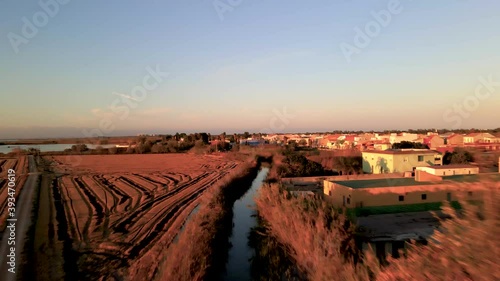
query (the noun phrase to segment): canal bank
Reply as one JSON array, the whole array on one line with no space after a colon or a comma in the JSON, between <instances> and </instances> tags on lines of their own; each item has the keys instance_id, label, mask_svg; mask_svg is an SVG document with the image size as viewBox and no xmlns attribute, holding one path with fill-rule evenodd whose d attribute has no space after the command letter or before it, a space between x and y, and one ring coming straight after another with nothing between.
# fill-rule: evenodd
<instances>
[{"instance_id":1,"label":"canal bank","mask_svg":"<svg viewBox=\"0 0 500 281\"><path fill-rule=\"evenodd\" d=\"M183 232L179 235L177 243L172 244L162 256L166 258L154 276L160 280L220 280L221 272L224 272L227 261L228 263L229 238L232 232L233 214L233 209L234 202L243 196L250 188L260 169L263 162L270 162L267 158L257 157L249 158L234 171L223 179L215 186L206 191L201 199L201 207L186 226Z\"/></svg>"},{"instance_id":2,"label":"canal bank","mask_svg":"<svg viewBox=\"0 0 500 281\"><path fill-rule=\"evenodd\" d=\"M230 227L227 233L226 243L227 249L220 249L221 252L228 252L225 256L225 266L221 268L217 276L209 276L204 280L220 280L227 281L240 280L244 281L249 280L288 280L299 281L306 280L305 276L300 273L293 260L286 251L284 246L269 232L265 220L259 216L255 202L255 199L260 189L266 187L267 182L272 165L272 158L269 162L265 161L264 165L260 168L258 174L252 182L249 189L237 199L227 213L227 219L232 218Z\"/></svg>"},{"instance_id":3,"label":"canal bank","mask_svg":"<svg viewBox=\"0 0 500 281\"><path fill-rule=\"evenodd\" d=\"M240 198L234 202L232 209L233 214L231 235L229 239L228 262L227 262L224 274L219 278L222 280L228 281L235 280L251 280L251 261L255 255L255 251L249 244L249 237L252 229L256 227L258 223L256 217L254 198L258 189L260 188L268 174L269 168L265 167L261 169L252 183L249 190Z\"/></svg>"}]
</instances>

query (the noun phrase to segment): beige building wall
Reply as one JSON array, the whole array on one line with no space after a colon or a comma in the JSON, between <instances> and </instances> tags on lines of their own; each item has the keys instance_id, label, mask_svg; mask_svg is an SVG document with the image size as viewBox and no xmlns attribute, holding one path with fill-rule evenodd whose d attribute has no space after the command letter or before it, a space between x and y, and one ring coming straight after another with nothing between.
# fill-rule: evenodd
<instances>
[{"instance_id":1,"label":"beige building wall","mask_svg":"<svg viewBox=\"0 0 500 281\"><path fill-rule=\"evenodd\" d=\"M371 207L380 206L406 205L410 204L431 203L438 203L446 200L457 201L460 195L465 197L470 200L477 200L481 198L481 191L477 191L470 193L458 190L456 187L444 184L438 184L434 185L422 185L418 186L396 187L369 188L363 189L354 189L351 202L355 206ZM403 196L403 201L399 201L399 196ZM425 195L425 199L423 199L422 195Z\"/></svg>"},{"instance_id":2,"label":"beige building wall","mask_svg":"<svg viewBox=\"0 0 500 281\"><path fill-rule=\"evenodd\" d=\"M464 137L460 135L456 135L451 138L448 139L447 142L448 145L463 145L464 141Z\"/></svg>"},{"instance_id":3,"label":"beige building wall","mask_svg":"<svg viewBox=\"0 0 500 281\"><path fill-rule=\"evenodd\" d=\"M474 143L475 138L472 136L464 136L463 141L465 143Z\"/></svg>"},{"instance_id":4,"label":"beige building wall","mask_svg":"<svg viewBox=\"0 0 500 281\"><path fill-rule=\"evenodd\" d=\"M389 140L391 144L403 142L401 141L408 141L410 142L415 140L418 139L418 135L417 134L407 133L403 133L402 135L392 134L390 135Z\"/></svg>"},{"instance_id":5,"label":"beige building wall","mask_svg":"<svg viewBox=\"0 0 500 281\"><path fill-rule=\"evenodd\" d=\"M363 164L363 172L368 173L380 174L383 173L401 173L409 171L413 171L413 167L420 167L436 165L442 165L442 157L438 154L426 152L404 153L400 154L396 153L395 154L371 152L362 152ZM440 159L435 161L436 157Z\"/></svg>"},{"instance_id":6,"label":"beige building wall","mask_svg":"<svg viewBox=\"0 0 500 281\"><path fill-rule=\"evenodd\" d=\"M478 200L482 198L482 190L478 190L466 191L458 187L447 184L436 184L412 186L385 187L369 188L363 188L355 189L330 182L325 181L325 189L336 207L345 207L350 208L404 205L426 203L437 203L448 200L455 201L461 199L474 200ZM346 204L344 204L344 198L346 198ZM347 198L351 198L347 204ZM402 195L402 201L399 200Z\"/></svg>"},{"instance_id":7,"label":"beige building wall","mask_svg":"<svg viewBox=\"0 0 500 281\"><path fill-rule=\"evenodd\" d=\"M431 167L418 167L417 170L425 171L426 172L433 175L442 176L461 175L474 174L478 174L479 172L479 167L461 168L453 168L439 169L435 169ZM445 167L447 166L442 166Z\"/></svg>"},{"instance_id":8,"label":"beige building wall","mask_svg":"<svg viewBox=\"0 0 500 281\"><path fill-rule=\"evenodd\" d=\"M435 164L435 154L395 154L394 157L394 164L392 172L398 172L413 171L414 166L415 167L430 166Z\"/></svg>"},{"instance_id":9,"label":"beige building wall","mask_svg":"<svg viewBox=\"0 0 500 281\"><path fill-rule=\"evenodd\" d=\"M429 146L431 149L439 147L444 145L444 139L438 136L434 136L430 141Z\"/></svg>"},{"instance_id":10,"label":"beige building wall","mask_svg":"<svg viewBox=\"0 0 500 281\"><path fill-rule=\"evenodd\" d=\"M393 146L389 143L378 143L374 144L374 149L379 150L384 150L389 149Z\"/></svg>"},{"instance_id":11,"label":"beige building wall","mask_svg":"<svg viewBox=\"0 0 500 281\"><path fill-rule=\"evenodd\" d=\"M353 192L353 189L339 184L334 183L330 181L324 181L324 193L329 196L333 203L337 207L344 207L351 208L356 205L353 205L353 200L352 196Z\"/></svg>"},{"instance_id":12,"label":"beige building wall","mask_svg":"<svg viewBox=\"0 0 500 281\"><path fill-rule=\"evenodd\" d=\"M369 152L362 152L363 164L363 172L376 174L391 173L393 170L393 165L394 161L392 155L388 154Z\"/></svg>"}]
</instances>

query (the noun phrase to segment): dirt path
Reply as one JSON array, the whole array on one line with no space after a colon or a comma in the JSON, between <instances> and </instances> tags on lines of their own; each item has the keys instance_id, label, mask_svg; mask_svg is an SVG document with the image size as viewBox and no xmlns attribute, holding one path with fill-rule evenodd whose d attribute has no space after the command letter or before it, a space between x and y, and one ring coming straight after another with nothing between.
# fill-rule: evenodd
<instances>
[{"instance_id":1,"label":"dirt path","mask_svg":"<svg viewBox=\"0 0 500 281\"><path fill-rule=\"evenodd\" d=\"M33 156L29 155L29 176L22 189L15 206L16 212L14 219L18 219L15 222L15 233L16 237L15 241L15 273L12 273L7 270L11 267L6 263L10 260L7 256L10 252L10 248L14 245L8 245L7 236L10 232L6 229L2 234L2 238L0 242L0 275L2 280L7 281L15 281L21 264L21 254L23 250L26 238L27 231L31 223L31 218L33 203L33 197L35 194L36 186L40 176L36 168L36 164Z\"/></svg>"}]
</instances>

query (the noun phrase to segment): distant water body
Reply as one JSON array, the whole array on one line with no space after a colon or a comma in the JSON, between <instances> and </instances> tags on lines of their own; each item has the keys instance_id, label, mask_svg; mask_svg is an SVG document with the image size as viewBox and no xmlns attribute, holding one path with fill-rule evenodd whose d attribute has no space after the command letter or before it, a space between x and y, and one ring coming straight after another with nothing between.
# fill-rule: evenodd
<instances>
[{"instance_id":1,"label":"distant water body","mask_svg":"<svg viewBox=\"0 0 500 281\"><path fill-rule=\"evenodd\" d=\"M23 149L34 148L38 149L42 152L58 152L63 151L66 149L70 149L74 144L42 144L38 145L0 145L0 153L9 153L13 151L14 149L18 148ZM98 146L105 148L115 147L115 145L102 145L86 144L89 149L94 149Z\"/></svg>"}]
</instances>

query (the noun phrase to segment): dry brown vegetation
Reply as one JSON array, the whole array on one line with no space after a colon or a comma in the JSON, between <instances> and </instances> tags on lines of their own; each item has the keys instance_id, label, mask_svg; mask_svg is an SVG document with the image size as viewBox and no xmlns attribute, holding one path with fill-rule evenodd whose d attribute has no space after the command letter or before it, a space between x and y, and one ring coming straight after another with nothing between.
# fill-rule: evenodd
<instances>
[{"instance_id":1,"label":"dry brown vegetation","mask_svg":"<svg viewBox=\"0 0 500 281\"><path fill-rule=\"evenodd\" d=\"M0 230L4 228L8 213L7 210L8 186L8 173L9 169L14 169L16 177L15 196L17 199L20 194L22 188L26 180L28 171L28 167L27 156L22 155L17 157L4 157L0 158L0 220Z\"/></svg>"},{"instance_id":2,"label":"dry brown vegetation","mask_svg":"<svg viewBox=\"0 0 500 281\"><path fill-rule=\"evenodd\" d=\"M201 195L210 188L225 184L241 170L241 161L220 156L198 156L186 154L163 154L161 155L113 155L105 156L97 155L75 156L79 159L57 156L48 158L55 164L54 170L66 173L52 182L53 194L58 193L63 203L62 211L66 218L69 235L73 242L73 248L81 255L78 263L79 271L90 276L102 276L100 280L111 280L126 276L127 280L150 280L154 274L168 247L174 240L188 216L200 202Z\"/></svg>"},{"instance_id":3,"label":"dry brown vegetation","mask_svg":"<svg viewBox=\"0 0 500 281\"><path fill-rule=\"evenodd\" d=\"M341 150L327 151L321 150L318 155L311 155L307 158L321 164L324 169L335 171L344 174L358 174L362 173L362 163L361 152L356 150Z\"/></svg>"},{"instance_id":4,"label":"dry brown vegetation","mask_svg":"<svg viewBox=\"0 0 500 281\"><path fill-rule=\"evenodd\" d=\"M292 197L288 192L281 190L278 183L262 186L256 199L256 203L259 213L269 225L270 231L280 242L284 244L299 268L307 275L310 280L356 280L352 273L358 271L359 275L369 276L364 268L356 269L353 263L344 261L350 257L340 253L349 249L355 255L354 241L353 237L354 229L347 218L341 215L336 215L334 210L328 207L326 202L317 199L307 202L301 198Z\"/></svg>"},{"instance_id":5,"label":"dry brown vegetation","mask_svg":"<svg viewBox=\"0 0 500 281\"><path fill-rule=\"evenodd\" d=\"M500 271L498 267L500 224L500 208L497 203L500 199L500 183L482 183L481 188L487 190L481 209L463 202L465 211L458 218L452 208L445 208L445 212L454 218L442 222L442 233L436 232L428 246L409 246L406 257L398 259L390 259L387 266L381 267L373 252L366 253L359 263L354 263L356 257L359 253L356 249L353 238L354 230L345 217L334 210L324 201L319 199L312 200L292 197L276 184L268 185L261 188L256 201L260 215L268 222L271 233L285 246L297 265L307 276L309 280L436 280L500 280Z\"/></svg>"},{"instance_id":6,"label":"dry brown vegetation","mask_svg":"<svg viewBox=\"0 0 500 281\"><path fill-rule=\"evenodd\" d=\"M155 280L169 280L188 281L203 280L207 278L207 272L210 266L213 266L214 257L221 254L217 251L226 251L223 249L217 249L217 245L221 229L228 227L223 225L226 218L226 214L228 210L228 204L231 200L229 194L233 191L227 190L231 187L241 189L246 187L233 183L236 178L242 179L250 174L250 168L255 167L255 163L243 165L240 169L234 171L231 177L227 180L221 182L203 196L203 202L198 213L193 217L179 236L178 241L169 248L165 256L165 260L158 276Z\"/></svg>"},{"instance_id":7,"label":"dry brown vegetation","mask_svg":"<svg viewBox=\"0 0 500 281\"><path fill-rule=\"evenodd\" d=\"M457 216L451 207L445 207L445 212L454 218L442 222L443 233L438 232L432 237L435 241L424 247L417 247L412 245L405 258L396 260L390 259L388 267L378 273L377 280L486 280L500 280L500 271L498 258L500 254L500 207L498 203L500 199L500 183L484 183L480 188L487 189L484 198L484 204L481 208L471 205L466 205L461 216Z\"/></svg>"}]
</instances>

